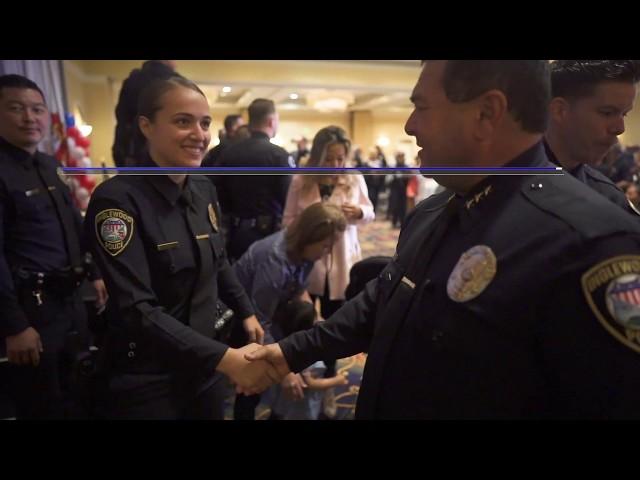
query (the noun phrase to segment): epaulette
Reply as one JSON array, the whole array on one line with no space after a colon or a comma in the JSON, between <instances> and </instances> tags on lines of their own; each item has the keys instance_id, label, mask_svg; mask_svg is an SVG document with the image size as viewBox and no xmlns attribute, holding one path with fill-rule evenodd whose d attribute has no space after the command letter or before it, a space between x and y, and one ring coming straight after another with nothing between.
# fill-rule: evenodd
<instances>
[{"instance_id":1,"label":"epaulette","mask_svg":"<svg viewBox=\"0 0 640 480\"><path fill-rule=\"evenodd\" d=\"M640 233L640 226L634 218L614 204L608 199L569 175L561 176L537 176L524 183L521 192L530 202L541 210L562 221L586 238L596 238L622 232L631 232Z\"/></svg>"}]
</instances>

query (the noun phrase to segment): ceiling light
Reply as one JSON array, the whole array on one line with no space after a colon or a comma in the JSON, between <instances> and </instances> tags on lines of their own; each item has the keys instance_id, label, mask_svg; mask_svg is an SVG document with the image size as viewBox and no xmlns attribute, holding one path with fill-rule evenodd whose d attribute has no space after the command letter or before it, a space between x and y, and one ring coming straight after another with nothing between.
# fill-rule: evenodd
<instances>
[{"instance_id":1,"label":"ceiling light","mask_svg":"<svg viewBox=\"0 0 640 480\"><path fill-rule=\"evenodd\" d=\"M355 97L352 93L340 91L333 91L319 90L308 93L306 98L308 105L317 110L325 112L336 111L346 111L348 106L354 103Z\"/></svg>"},{"instance_id":2,"label":"ceiling light","mask_svg":"<svg viewBox=\"0 0 640 480\"><path fill-rule=\"evenodd\" d=\"M224 93L228 93L231 92L232 88L228 86L224 86L222 89L223 94Z\"/></svg>"},{"instance_id":3,"label":"ceiling light","mask_svg":"<svg viewBox=\"0 0 640 480\"><path fill-rule=\"evenodd\" d=\"M383 135L379 137L378 138L376 144L381 147L387 147L390 143L390 142L389 138Z\"/></svg>"},{"instance_id":4,"label":"ceiling light","mask_svg":"<svg viewBox=\"0 0 640 480\"><path fill-rule=\"evenodd\" d=\"M290 99L293 100L297 100L299 97L299 95L295 93L291 93L289 96Z\"/></svg>"}]
</instances>

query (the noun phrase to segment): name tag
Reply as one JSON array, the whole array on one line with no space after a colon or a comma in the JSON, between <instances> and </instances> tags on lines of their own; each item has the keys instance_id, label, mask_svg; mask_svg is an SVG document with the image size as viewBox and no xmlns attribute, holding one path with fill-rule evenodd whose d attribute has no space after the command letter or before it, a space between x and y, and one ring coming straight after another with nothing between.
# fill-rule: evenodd
<instances>
[{"instance_id":1,"label":"name tag","mask_svg":"<svg viewBox=\"0 0 640 480\"><path fill-rule=\"evenodd\" d=\"M415 283L410 280L405 276L403 276L402 280L401 278L402 283L404 283L412 289L415 289Z\"/></svg>"},{"instance_id":2,"label":"name tag","mask_svg":"<svg viewBox=\"0 0 640 480\"><path fill-rule=\"evenodd\" d=\"M209 239L209 234L202 234L200 235L195 236L196 240L200 240Z\"/></svg>"},{"instance_id":3,"label":"name tag","mask_svg":"<svg viewBox=\"0 0 640 480\"><path fill-rule=\"evenodd\" d=\"M163 251L178 247L179 246L179 242L175 241L176 242L171 242L160 244L157 245L157 250L159 251Z\"/></svg>"}]
</instances>

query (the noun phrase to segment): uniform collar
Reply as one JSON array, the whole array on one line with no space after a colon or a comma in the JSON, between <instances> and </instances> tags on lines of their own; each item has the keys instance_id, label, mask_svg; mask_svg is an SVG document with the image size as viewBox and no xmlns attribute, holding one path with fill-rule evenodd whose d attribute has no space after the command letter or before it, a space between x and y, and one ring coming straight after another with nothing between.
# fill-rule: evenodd
<instances>
[{"instance_id":1,"label":"uniform collar","mask_svg":"<svg viewBox=\"0 0 640 480\"><path fill-rule=\"evenodd\" d=\"M25 167L33 165L33 159L38 155L38 151L33 155L26 151L8 142L4 138L0 137L0 150L5 151L8 155L22 163Z\"/></svg>"},{"instance_id":2,"label":"uniform collar","mask_svg":"<svg viewBox=\"0 0 640 480\"><path fill-rule=\"evenodd\" d=\"M583 182L587 181L585 171L584 164L578 164L573 170L569 170L565 169L569 174ZM562 167L562 166L546 140L544 138L543 143L546 154L549 160L556 165Z\"/></svg>"},{"instance_id":3,"label":"uniform collar","mask_svg":"<svg viewBox=\"0 0 640 480\"><path fill-rule=\"evenodd\" d=\"M145 178L161 195L171 206L175 206L182 194L184 189L191 189L191 183L187 174L184 185L182 187L171 180L168 175L147 175ZM158 167L158 165L147 155L141 165L144 166L149 166Z\"/></svg>"},{"instance_id":4,"label":"uniform collar","mask_svg":"<svg viewBox=\"0 0 640 480\"><path fill-rule=\"evenodd\" d=\"M461 226L463 231L468 231L475 222L482 219L486 219L488 215L494 212L496 208L512 195L514 191L521 189L523 183L531 179L531 175L520 176L498 175L493 175L485 178L463 196L456 195L457 199L461 202L460 211ZM551 166L545 153L545 148L542 142L539 142L503 166L505 167L546 167Z\"/></svg>"},{"instance_id":5,"label":"uniform collar","mask_svg":"<svg viewBox=\"0 0 640 480\"><path fill-rule=\"evenodd\" d=\"M255 131L251 131L251 138L255 138L267 140L270 140L269 135L261 131L257 131L253 130Z\"/></svg>"}]
</instances>

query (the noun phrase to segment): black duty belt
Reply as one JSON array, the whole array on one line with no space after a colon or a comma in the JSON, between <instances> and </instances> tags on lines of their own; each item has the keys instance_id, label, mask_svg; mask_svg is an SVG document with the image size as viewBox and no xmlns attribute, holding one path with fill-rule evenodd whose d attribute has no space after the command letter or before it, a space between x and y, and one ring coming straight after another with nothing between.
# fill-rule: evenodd
<instances>
[{"instance_id":1,"label":"black duty belt","mask_svg":"<svg viewBox=\"0 0 640 480\"><path fill-rule=\"evenodd\" d=\"M234 216L230 216L230 225L235 228L246 229L256 229L260 231L276 231L280 225L280 219L271 215L261 215L253 218L242 218Z\"/></svg>"},{"instance_id":2,"label":"black duty belt","mask_svg":"<svg viewBox=\"0 0 640 480\"><path fill-rule=\"evenodd\" d=\"M36 272L27 270L23 268L16 269L14 273L17 288L31 290L35 292L46 292L61 297L66 297L72 295L82 282L86 275L85 267L79 267L51 272Z\"/></svg>"}]
</instances>

